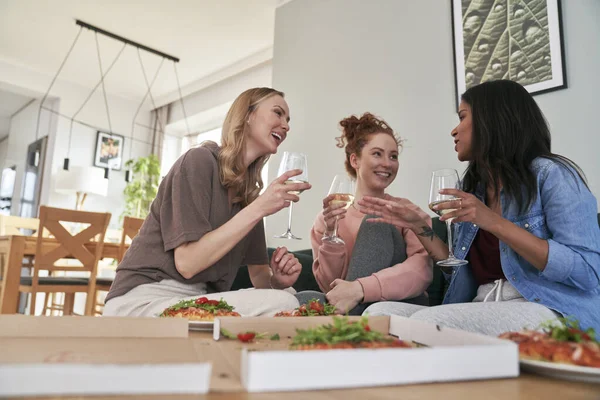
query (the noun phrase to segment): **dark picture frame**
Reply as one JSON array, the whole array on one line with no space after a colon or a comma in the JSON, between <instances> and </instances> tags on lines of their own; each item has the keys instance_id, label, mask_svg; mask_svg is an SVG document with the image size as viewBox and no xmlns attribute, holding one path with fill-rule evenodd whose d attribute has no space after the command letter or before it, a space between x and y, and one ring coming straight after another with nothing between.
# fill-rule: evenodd
<instances>
[{"instance_id":1,"label":"dark picture frame","mask_svg":"<svg viewBox=\"0 0 600 400\"><path fill-rule=\"evenodd\" d=\"M532 95L567 88L566 70L562 27L561 0L491 0L487 1L465 0L450 0L452 13L453 47L457 104L465 90L482 82L499 79L508 79L521 83Z\"/></svg>"},{"instance_id":2,"label":"dark picture frame","mask_svg":"<svg viewBox=\"0 0 600 400\"><path fill-rule=\"evenodd\" d=\"M97 131L96 145L94 155L94 166L120 171L122 169L123 157L124 136L112 133Z\"/></svg>"}]
</instances>

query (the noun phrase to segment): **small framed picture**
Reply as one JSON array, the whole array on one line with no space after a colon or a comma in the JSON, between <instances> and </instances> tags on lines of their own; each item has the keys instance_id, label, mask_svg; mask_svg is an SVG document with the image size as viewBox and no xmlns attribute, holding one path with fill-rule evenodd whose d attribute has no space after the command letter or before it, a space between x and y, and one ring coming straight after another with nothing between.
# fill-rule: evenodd
<instances>
[{"instance_id":1,"label":"small framed picture","mask_svg":"<svg viewBox=\"0 0 600 400\"><path fill-rule=\"evenodd\" d=\"M114 134L98 131L94 159L94 166L116 170L121 170L122 166L123 149L124 139L123 135Z\"/></svg>"},{"instance_id":2,"label":"small framed picture","mask_svg":"<svg viewBox=\"0 0 600 400\"><path fill-rule=\"evenodd\" d=\"M567 88L561 20L561 0L507 0L489 1L467 0L452 0L452 15L457 105L460 101L460 97L468 88L490 80L506 79L514 81L525 87L532 94Z\"/></svg>"}]
</instances>

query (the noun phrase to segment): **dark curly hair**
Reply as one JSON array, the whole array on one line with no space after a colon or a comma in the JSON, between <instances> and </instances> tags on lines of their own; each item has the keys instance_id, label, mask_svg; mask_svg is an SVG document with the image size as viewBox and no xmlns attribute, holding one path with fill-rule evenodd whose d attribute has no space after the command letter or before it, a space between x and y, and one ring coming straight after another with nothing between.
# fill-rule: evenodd
<instances>
[{"instance_id":1,"label":"dark curly hair","mask_svg":"<svg viewBox=\"0 0 600 400\"><path fill-rule=\"evenodd\" d=\"M374 134L383 133L390 135L401 149L403 140L396 136L392 128L382 119L366 111L362 116L358 117L354 115L343 119L339 123L342 128L342 135L336 138L337 142L337 147L345 149L346 156L345 165L346 170L351 177L356 178L356 171L352 166L350 162L350 157L353 153L359 156L363 148L369 140L369 136Z\"/></svg>"}]
</instances>

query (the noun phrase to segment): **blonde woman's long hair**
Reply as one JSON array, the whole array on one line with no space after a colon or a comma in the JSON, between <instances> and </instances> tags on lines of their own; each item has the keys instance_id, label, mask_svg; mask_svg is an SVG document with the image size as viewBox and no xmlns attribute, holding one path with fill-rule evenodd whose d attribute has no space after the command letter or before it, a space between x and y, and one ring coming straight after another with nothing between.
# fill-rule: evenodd
<instances>
[{"instance_id":1,"label":"blonde woman's long hair","mask_svg":"<svg viewBox=\"0 0 600 400\"><path fill-rule=\"evenodd\" d=\"M220 180L224 187L234 189L233 205L240 202L243 208L256 199L264 186L261 175L262 170L270 155L261 156L246 168L244 164L242 153L246 147L248 126L247 122L250 116L261 102L270 97L277 95L284 97L284 93L271 88L262 87L247 90L237 97L230 108L225 118L222 130L221 148L218 159L220 170Z\"/></svg>"}]
</instances>

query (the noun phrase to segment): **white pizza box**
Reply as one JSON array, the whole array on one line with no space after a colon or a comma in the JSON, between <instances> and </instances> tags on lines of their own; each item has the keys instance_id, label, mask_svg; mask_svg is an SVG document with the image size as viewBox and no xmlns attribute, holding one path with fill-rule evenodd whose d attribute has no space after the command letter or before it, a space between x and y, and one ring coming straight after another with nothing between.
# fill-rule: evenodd
<instances>
[{"instance_id":1,"label":"white pizza box","mask_svg":"<svg viewBox=\"0 0 600 400\"><path fill-rule=\"evenodd\" d=\"M198 357L192 342L186 338L100 338L96 337L76 338L70 337L30 338L0 338L0 397L11 396L115 395L138 394L144 395L157 394L203 394L209 391L211 372L211 363Z\"/></svg>"},{"instance_id":2,"label":"white pizza box","mask_svg":"<svg viewBox=\"0 0 600 400\"><path fill-rule=\"evenodd\" d=\"M0 337L29 337L33 338L40 337L135 337L143 338L160 337L171 337L188 338L188 321L180 318L144 318L122 317L96 317L74 316L29 316L14 314L16 315L0 315Z\"/></svg>"},{"instance_id":3,"label":"white pizza box","mask_svg":"<svg viewBox=\"0 0 600 400\"><path fill-rule=\"evenodd\" d=\"M258 346L246 346L241 349L240 376L243 385L248 392L311 390L393 385L519 377L518 347L513 342L496 338L444 327L429 323L396 316L369 318L370 328L391 334L405 340L417 342L429 347L411 348L295 351L287 350L288 337L293 336L296 328L305 328L332 321L330 317L289 318L220 318L215 320L214 339L220 339L219 329L225 329L234 334L247 331L278 333L283 337L280 345L268 345L262 349ZM387 325L387 330L381 330Z\"/></svg>"},{"instance_id":4,"label":"white pizza box","mask_svg":"<svg viewBox=\"0 0 600 400\"><path fill-rule=\"evenodd\" d=\"M153 318L59 317L39 317L15 315L2 315L0 319L0 396L96 395L127 394L200 394L208 392L211 372L211 363L197 356L193 343L188 339L188 324L186 320L175 318L163 319ZM195 378L182 380L181 376L192 376Z\"/></svg>"}]
</instances>

